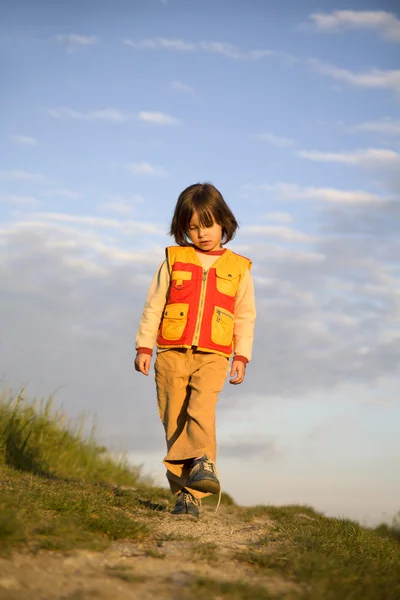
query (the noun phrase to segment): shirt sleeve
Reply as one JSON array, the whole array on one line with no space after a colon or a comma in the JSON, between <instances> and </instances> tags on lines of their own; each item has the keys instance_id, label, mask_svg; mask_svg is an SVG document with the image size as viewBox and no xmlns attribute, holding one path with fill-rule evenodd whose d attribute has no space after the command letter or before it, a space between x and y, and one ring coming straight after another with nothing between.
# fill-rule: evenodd
<instances>
[{"instance_id":1,"label":"shirt sleeve","mask_svg":"<svg viewBox=\"0 0 400 600\"><path fill-rule=\"evenodd\" d=\"M234 343L234 356L243 357L249 361L251 360L256 314L253 280L249 269L246 273L239 286L235 301L235 312L234 335L233 339Z\"/></svg>"},{"instance_id":2,"label":"shirt sleeve","mask_svg":"<svg viewBox=\"0 0 400 600\"><path fill-rule=\"evenodd\" d=\"M170 282L170 276L168 266L165 259L160 266L151 284L147 297L139 325L136 338L136 350L141 349L153 349L156 339L164 307L166 303Z\"/></svg>"}]
</instances>

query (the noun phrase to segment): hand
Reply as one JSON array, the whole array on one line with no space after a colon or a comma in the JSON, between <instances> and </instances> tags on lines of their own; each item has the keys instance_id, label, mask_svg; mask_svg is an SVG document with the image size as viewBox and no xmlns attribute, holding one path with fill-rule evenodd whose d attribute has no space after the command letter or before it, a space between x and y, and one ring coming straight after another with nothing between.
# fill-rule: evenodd
<instances>
[{"instance_id":1,"label":"hand","mask_svg":"<svg viewBox=\"0 0 400 600\"><path fill-rule=\"evenodd\" d=\"M148 354L144 353L140 353L136 355L135 362L134 361L135 370L147 376L149 375L149 371L152 357Z\"/></svg>"},{"instance_id":2,"label":"hand","mask_svg":"<svg viewBox=\"0 0 400 600\"><path fill-rule=\"evenodd\" d=\"M237 360L233 360L230 375L234 379L230 379L229 382L231 384L237 385L243 382L245 375L246 368L245 364L241 361Z\"/></svg>"}]
</instances>

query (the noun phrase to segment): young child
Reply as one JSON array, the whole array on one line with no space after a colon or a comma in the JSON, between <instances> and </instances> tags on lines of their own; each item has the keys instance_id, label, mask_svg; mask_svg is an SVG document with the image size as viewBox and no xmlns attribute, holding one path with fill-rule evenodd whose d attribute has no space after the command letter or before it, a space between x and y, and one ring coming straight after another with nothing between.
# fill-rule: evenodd
<instances>
[{"instance_id":1,"label":"young child","mask_svg":"<svg viewBox=\"0 0 400 600\"><path fill-rule=\"evenodd\" d=\"M235 234L238 223L218 190L213 185L197 183L188 187L179 196L172 219L170 233L178 245L166 247L166 258L159 267L149 291L137 333L135 369L145 375L149 374L154 341L157 347L157 355L154 368L159 412L165 430L167 451L164 461L171 490L177 497L172 514L199 515L199 500L206 495L221 492L215 466L216 454L216 429L215 420L216 404L229 370L229 359L233 351L230 384L240 384L244 380L247 364L251 358L255 318L254 290L250 271L252 261L223 247Z\"/></svg>"}]
</instances>

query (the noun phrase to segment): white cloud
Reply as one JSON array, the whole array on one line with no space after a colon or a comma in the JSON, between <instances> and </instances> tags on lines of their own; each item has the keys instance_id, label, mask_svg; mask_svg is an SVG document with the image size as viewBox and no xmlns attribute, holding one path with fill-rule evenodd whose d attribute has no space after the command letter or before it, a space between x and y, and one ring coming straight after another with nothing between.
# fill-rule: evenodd
<instances>
[{"instance_id":1,"label":"white cloud","mask_svg":"<svg viewBox=\"0 0 400 600\"><path fill-rule=\"evenodd\" d=\"M127 165L128 170L135 175L161 176L165 176L167 174L166 170L162 167L156 166L149 163L131 163Z\"/></svg>"},{"instance_id":2,"label":"white cloud","mask_svg":"<svg viewBox=\"0 0 400 600\"><path fill-rule=\"evenodd\" d=\"M314 22L317 28L321 31L341 31L349 29L370 29L375 30L385 39L396 42L400 42L400 21L393 13L382 11L363 11L341 10L336 10L329 14L325 13L315 13L310 15L310 19Z\"/></svg>"},{"instance_id":3,"label":"white cloud","mask_svg":"<svg viewBox=\"0 0 400 600\"><path fill-rule=\"evenodd\" d=\"M338 153L314 151L300 151L295 154L300 157L319 162L331 162L358 166L366 168L375 167L400 167L400 154L394 151L386 149L373 149L358 150L351 152L342 152Z\"/></svg>"},{"instance_id":4,"label":"white cloud","mask_svg":"<svg viewBox=\"0 0 400 600\"><path fill-rule=\"evenodd\" d=\"M193 93L195 89L191 86L179 80L174 80L171 84L171 89L174 91L182 93Z\"/></svg>"},{"instance_id":5,"label":"white cloud","mask_svg":"<svg viewBox=\"0 0 400 600\"><path fill-rule=\"evenodd\" d=\"M107 227L127 231L133 229L139 230L148 233L160 234L161 230L157 228L154 224L134 221L120 221L113 219L107 219L102 217L77 215L66 213L37 213L31 217L52 221L56 221L89 225L96 227Z\"/></svg>"},{"instance_id":6,"label":"white cloud","mask_svg":"<svg viewBox=\"0 0 400 600\"><path fill-rule=\"evenodd\" d=\"M215 54L219 54L231 59L238 60L258 60L264 57L274 57L279 58L287 64L293 64L299 60L292 55L281 52L268 49L264 49L245 51L233 44L224 42L212 41L189 42L181 39L172 39L160 37L155 37L136 42L132 40L128 39L123 40L123 43L136 49L149 49L153 50L162 49L166 49L183 52L188 52L201 51Z\"/></svg>"},{"instance_id":7,"label":"white cloud","mask_svg":"<svg viewBox=\"0 0 400 600\"><path fill-rule=\"evenodd\" d=\"M275 56L275 52L271 50L253 50L245 52L233 44L221 42L215 42L203 41L199 43L199 48L207 52L220 54L228 58L239 60L257 60L266 56Z\"/></svg>"},{"instance_id":8,"label":"white cloud","mask_svg":"<svg viewBox=\"0 0 400 600\"><path fill-rule=\"evenodd\" d=\"M123 215L132 215L134 211L132 205L127 203L119 202L110 202L106 203L103 203L98 206L99 210L107 212L112 212Z\"/></svg>"},{"instance_id":9,"label":"white cloud","mask_svg":"<svg viewBox=\"0 0 400 600\"><path fill-rule=\"evenodd\" d=\"M14 135L10 137L12 141L18 144L28 146L37 146L37 140L34 138L30 136L22 135Z\"/></svg>"},{"instance_id":10,"label":"white cloud","mask_svg":"<svg viewBox=\"0 0 400 600\"><path fill-rule=\"evenodd\" d=\"M54 118L61 118L81 120L92 121L106 121L122 123L137 120L152 123L158 125L175 125L179 123L178 119L169 115L159 112L141 111L138 113L134 113L112 108L108 108L96 110L83 111L79 111L66 107L60 107L58 108L51 108L47 109L47 113Z\"/></svg>"},{"instance_id":11,"label":"white cloud","mask_svg":"<svg viewBox=\"0 0 400 600\"><path fill-rule=\"evenodd\" d=\"M248 225L241 228L244 233L257 234L280 239L284 241L293 242L305 242L309 243L315 241L315 238L302 232L284 226L266 225Z\"/></svg>"},{"instance_id":12,"label":"white cloud","mask_svg":"<svg viewBox=\"0 0 400 600\"><path fill-rule=\"evenodd\" d=\"M115 195L111 195L108 197L109 201L114 202L127 203L142 204L146 201L145 200L143 196L139 194L135 194L127 196Z\"/></svg>"},{"instance_id":13,"label":"white cloud","mask_svg":"<svg viewBox=\"0 0 400 600\"><path fill-rule=\"evenodd\" d=\"M273 220L277 222L284 223L289 223L293 222L293 218L290 214L281 212L270 212L272 213L267 213L263 216L268 219Z\"/></svg>"},{"instance_id":14,"label":"white cloud","mask_svg":"<svg viewBox=\"0 0 400 600\"><path fill-rule=\"evenodd\" d=\"M67 118L81 120L86 120L90 121L99 120L117 122L124 122L134 120L137 118L136 114L112 108L108 108L97 110L83 111L79 111L66 107L61 107L59 108L51 108L47 109L47 113L54 118Z\"/></svg>"},{"instance_id":15,"label":"white cloud","mask_svg":"<svg viewBox=\"0 0 400 600\"><path fill-rule=\"evenodd\" d=\"M81 199L83 195L79 192L75 191L65 188L56 188L54 189L48 190L42 193L41 195L45 197L58 197L73 200Z\"/></svg>"},{"instance_id":16,"label":"white cloud","mask_svg":"<svg viewBox=\"0 0 400 600\"><path fill-rule=\"evenodd\" d=\"M133 196L125 197L117 195L110 196L108 202L103 203L98 206L99 210L114 212L118 214L125 215L131 215L134 211L133 204L140 204L144 203L144 198L138 194L134 194Z\"/></svg>"},{"instance_id":17,"label":"white cloud","mask_svg":"<svg viewBox=\"0 0 400 600\"><path fill-rule=\"evenodd\" d=\"M180 122L178 119L169 115L159 112L140 111L138 114L138 118L139 120L159 125L176 125Z\"/></svg>"},{"instance_id":18,"label":"white cloud","mask_svg":"<svg viewBox=\"0 0 400 600\"><path fill-rule=\"evenodd\" d=\"M38 212L29 215L25 220L22 219L15 224L15 227L36 230L50 230L56 233L70 234L74 232L80 235L82 230L67 228L62 224L71 224L81 226L85 226L83 230L87 231L86 227L112 229L122 234L143 233L155 235L165 235L165 228L161 225L140 221L111 219L107 218L90 215L77 215L69 213L43 212Z\"/></svg>"},{"instance_id":19,"label":"white cloud","mask_svg":"<svg viewBox=\"0 0 400 600\"><path fill-rule=\"evenodd\" d=\"M295 140L281 136L278 136L272 133L268 132L266 133L257 134L256 138L266 141L272 145L277 146L282 148L286 148L295 145Z\"/></svg>"},{"instance_id":20,"label":"white cloud","mask_svg":"<svg viewBox=\"0 0 400 600\"><path fill-rule=\"evenodd\" d=\"M352 128L357 131L361 131L381 133L395 136L400 134L400 120L397 120L389 118L383 118L379 120L364 122Z\"/></svg>"},{"instance_id":21,"label":"white cloud","mask_svg":"<svg viewBox=\"0 0 400 600\"><path fill-rule=\"evenodd\" d=\"M288 262L294 265L298 265L300 264L307 265L318 264L323 262L327 259L326 255L320 252L308 252L304 250L284 248L282 247L276 247L271 253L274 257L275 260L282 262ZM306 296L303 296L303 301L304 301ZM309 302L310 304L313 302Z\"/></svg>"},{"instance_id":22,"label":"white cloud","mask_svg":"<svg viewBox=\"0 0 400 600\"><path fill-rule=\"evenodd\" d=\"M281 200L291 200L304 199L315 200L329 203L348 204L360 205L367 204L377 204L382 203L385 199L379 196L358 190L342 190L334 188L312 187L302 187L294 184L284 183L272 184L249 185L245 186L245 190L255 190L272 192Z\"/></svg>"},{"instance_id":23,"label":"white cloud","mask_svg":"<svg viewBox=\"0 0 400 600\"><path fill-rule=\"evenodd\" d=\"M390 89L400 94L400 70L383 71L378 69L372 69L371 71L363 73L355 73L346 69L342 69L315 59L310 59L311 66L320 73L330 76L337 80L344 81L358 87Z\"/></svg>"},{"instance_id":24,"label":"white cloud","mask_svg":"<svg viewBox=\"0 0 400 600\"><path fill-rule=\"evenodd\" d=\"M2 170L0 173L0 179L6 179L18 181L23 181L35 183L42 183L46 181L46 178L41 174L24 171L18 170Z\"/></svg>"},{"instance_id":25,"label":"white cloud","mask_svg":"<svg viewBox=\"0 0 400 600\"><path fill-rule=\"evenodd\" d=\"M95 36L86 36L75 34L58 34L55 38L57 42L65 46L68 52L74 52L78 47L92 45L99 43L99 39Z\"/></svg>"},{"instance_id":26,"label":"white cloud","mask_svg":"<svg viewBox=\"0 0 400 600\"><path fill-rule=\"evenodd\" d=\"M163 37L157 37L155 38L151 38L137 42L133 42L132 40L126 39L123 43L134 48L139 49L152 49L165 48L185 52L195 51L197 47L195 43L187 42L182 40L162 38Z\"/></svg>"},{"instance_id":27,"label":"white cloud","mask_svg":"<svg viewBox=\"0 0 400 600\"><path fill-rule=\"evenodd\" d=\"M25 205L37 205L42 203L38 199L32 196L28 196L11 194L5 195L0 195L0 204Z\"/></svg>"},{"instance_id":28,"label":"white cloud","mask_svg":"<svg viewBox=\"0 0 400 600\"><path fill-rule=\"evenodd\" d=\"M123 233L165 234L152 224L131 221L119 222L89 216L83 217L68 214L46 213L36 213L31 220L21 220L10 224L5 228L0 230L0 236L3 246L5 241L24 235L29 238L33 233L36 239L42 238L45 249L60 249L64 252L63 263L88 273L107 274L103 260L111 260L123 263L142 263L143 265L157 263L159 257L147 256L145 252L138 252L102 241L100 231L90 231L87 226L96 227L107 227L113 224ZM91 252L93 260L88 260L87 251ZM86 225L82 228L74 227L70 225ZM74 253L68 257L67 251ZM22 286L26 285L21 281Z\"/></svg>"}]
</instances>

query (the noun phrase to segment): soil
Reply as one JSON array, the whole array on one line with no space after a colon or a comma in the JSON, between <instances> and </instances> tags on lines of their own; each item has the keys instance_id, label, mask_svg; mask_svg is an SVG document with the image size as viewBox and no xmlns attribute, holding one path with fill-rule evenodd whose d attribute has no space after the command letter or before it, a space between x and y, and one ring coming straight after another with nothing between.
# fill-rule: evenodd
<instances>
[{"instance_id":1,"label":"soil","mask_svg":"<svg viewBox=\"0 0 400 600\"><path fill-rule=\"evenodd\" d=\"M269 576L264 572L238 559L237 553L256 549L258 540L271 530L271 522L265 517L244 520L235 507L221 506L215 515L214 508L207 506L202 509L201 518L196 518L188 515L176 516L166 512L154 513L151 517L152 536L141 542L127 540L115 542L103 552L80 550L61 552L41 551L37 554L16 552L7 558L0 558L0 600L84 600L89 599L108 600L176 600L197 597L194 587L199 578L220 582L239 583L243 591L243 584L263 587L273 598L295 590L294 584L276 576ZM208 593L208 599L228 597L218 594ZM140 519L151 522L144 512ZM233 596L245 599L246 595Z\"/></svg>"}]
</instances>

